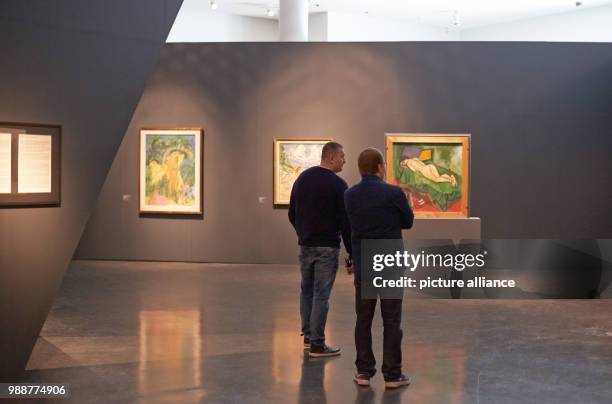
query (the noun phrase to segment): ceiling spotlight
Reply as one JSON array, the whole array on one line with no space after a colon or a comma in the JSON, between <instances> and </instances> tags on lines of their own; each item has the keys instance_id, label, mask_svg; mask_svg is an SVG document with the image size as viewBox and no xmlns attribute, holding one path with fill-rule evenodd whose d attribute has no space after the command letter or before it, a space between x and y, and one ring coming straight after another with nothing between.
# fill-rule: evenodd
<instances>
[{"instance_id":1,"label":"ceiling spotlight","mask_svg":"<svg viewBox=\"0 0 612 404\"><path fill-rule=\"evenodd\" d=\"M213 0L211 1L210 2L210 8L213 10L217 10L219 6L218 7L218 3L214 0Z\"/></svg>"},{"instance_id":2,"label":"ceiling spotlight","mask_svg":"<svg viewBox=\"0 0 612 404\"><path fill-rule=\"evenodd\" d=\"M582 4L582 2L578 1L576 1L575 4L576 7L580 7Z\"/></svg>"},{"instance_id":3,"label":"ceiling spotlight","mask_svg":"<svg viewBox=\"0 0 612 404\"><path fill-rule=\"evenodd\" d=\"M275 15L275 11L273 9L269 8L266 11L267 16L270 17L274 17Z\"/></svg>"}]
</instances>

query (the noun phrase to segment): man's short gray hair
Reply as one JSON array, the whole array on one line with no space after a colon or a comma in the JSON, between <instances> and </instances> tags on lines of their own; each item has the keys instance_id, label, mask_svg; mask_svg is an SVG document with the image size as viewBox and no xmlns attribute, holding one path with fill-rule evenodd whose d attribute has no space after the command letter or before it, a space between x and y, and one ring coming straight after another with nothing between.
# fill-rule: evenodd
<instances>
[{"instance_id":1,"label":"man's short gray hair","mask_svg":"<svg viewBox=\"0 0 612 404\"><path fill-rule=\"evenodd\" d=\"M343 148L344 147L340 144L336 142L331 141L326 143L323 147L321 155L321 161L327 161L331 159L336 153L339 150Z\"/></svg>"}]
</instances>

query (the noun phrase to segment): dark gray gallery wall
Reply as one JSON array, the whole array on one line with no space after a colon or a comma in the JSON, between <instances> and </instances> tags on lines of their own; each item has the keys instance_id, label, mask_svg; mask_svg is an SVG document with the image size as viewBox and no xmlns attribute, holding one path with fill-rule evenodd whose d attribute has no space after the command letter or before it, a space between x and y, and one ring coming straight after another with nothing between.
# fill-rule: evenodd
<instances>
[{"instance_id":1,"label":"dark gray gallery wall","mask_svg":"<svg viewBox=\"0 0 612 404\"><path fill-rule=\"evenodd\" d=\"M135 113L77 251L77 258L258 263L295 263L296 238L287 220L287 210L272 208L273 138L330 136L345 145L348 163L342 175L349 184L357 182L356 155L365 147L374 146L384 150L384 132L472 133L471 214L482 218L483 238L612 238L611 190L612 152L612 44L519 43L306 43L292 44L272 43L268 44L167 44ZM140 128L197 127L205 128L204 189L204 219L138 217L138 141Z\"/></svg>"},{"instance_id":2,"label":"dark gray gallery wall","mask_svg":"<svg viewBox=\"0 0 612 404\"><path fill-rule=\"evenodd\" d=\"M69 263L137 103L180 6L181 0L65 0L61 1L1 0L0 7L0 121L62 124L62 199L60 207L0 209L0 382L14 382L19 379Z\"/></svg>"}]
</instances>

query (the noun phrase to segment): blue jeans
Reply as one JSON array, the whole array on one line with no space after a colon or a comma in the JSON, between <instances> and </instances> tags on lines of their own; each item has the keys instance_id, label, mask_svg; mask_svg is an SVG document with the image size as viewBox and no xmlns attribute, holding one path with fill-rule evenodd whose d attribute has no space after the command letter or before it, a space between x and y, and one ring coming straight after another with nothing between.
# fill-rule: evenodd
<instances>
[{"instance_id":1,"label":"blue jeans","mask_svg":"<svg viewBox=\"0 0 612 404\"><path fill-rule=\"evenodd\" d=\"M302 327L302 332L310 341L314 345L323 345L325 341L325 327L329 305L329 298L337 273L340 249L333 247L316 247L300 246L300 253L299 258L302 278L301 284L300 308Z\"/></svg>"}]
</instances>

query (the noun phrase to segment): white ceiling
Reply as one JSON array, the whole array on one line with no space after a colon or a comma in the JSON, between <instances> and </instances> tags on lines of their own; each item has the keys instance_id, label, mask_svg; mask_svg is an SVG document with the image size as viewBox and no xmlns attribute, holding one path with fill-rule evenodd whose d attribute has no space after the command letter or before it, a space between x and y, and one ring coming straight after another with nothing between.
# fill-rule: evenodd
<instances>
[{"instance_id":1,"label":"white ceiling","mask_svg":"<svg viewBox=\"0 0 612 404\"><path fill-rule=\"evenodd\" d=\"M578 8L575 0L309 0L311 13L327 11L366 14L370 16L412 21L443 27L450 27L458 23L457 28L463 29L559 13L575 12L584 9L606 5L612 5L612 0L583 0ZM222 12L240 15L268 18L265 13L267 9L278 10L278 0L216 0L218 7L217 12ZM184 0L184 7L206 9L210 11L211 0Z\"/></svg>"}]
</instances>

